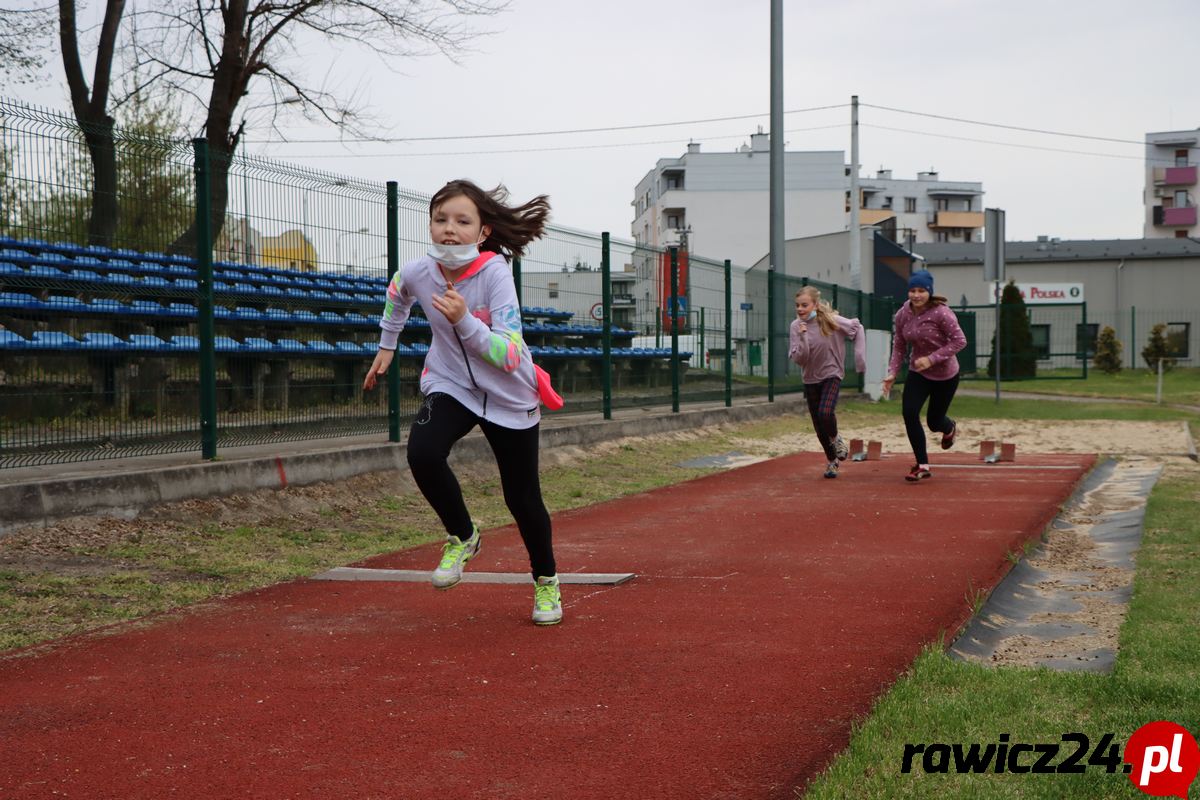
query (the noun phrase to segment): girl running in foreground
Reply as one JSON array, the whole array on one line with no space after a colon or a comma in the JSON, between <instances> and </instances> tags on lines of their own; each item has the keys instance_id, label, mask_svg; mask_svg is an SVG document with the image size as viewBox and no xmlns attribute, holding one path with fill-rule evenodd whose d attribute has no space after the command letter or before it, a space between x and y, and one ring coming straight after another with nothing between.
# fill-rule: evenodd
<instances>
[{"instance_id":1,"label":"girl running in foreground","mask_svg":"<svg viewBox=\"0 0 1200 800\"><path fill-rule=\"evenodd\" d=\"M419 383L424 400L411 428L407 448L408 461L418 486L443 523L448 536L441 559L431 578L434 586L445 590L460 582L464 565L480 551L481 537L467 510L459 483L447 461L452 446L478 424L495 454L505 499L528 551L535 588L532 620L539 625L552 625L562 620L561 598L552 543L551 521L540 492L538 463L540 395L552 409L562 406L545 376L534 365L522 337L521 312L507 256L520 256L528 243L542 235L550 207L544 194L517 208L506 205L507 193L501 186L487 193L469 181L453 180L431 199L429 229L432 243L427 255L407 264L391 280L381 324L380 349L364 380L364 389L371 390L392 362L399 337L415 301L422 304L433 334Z\"/></svg>"}]
</instances>

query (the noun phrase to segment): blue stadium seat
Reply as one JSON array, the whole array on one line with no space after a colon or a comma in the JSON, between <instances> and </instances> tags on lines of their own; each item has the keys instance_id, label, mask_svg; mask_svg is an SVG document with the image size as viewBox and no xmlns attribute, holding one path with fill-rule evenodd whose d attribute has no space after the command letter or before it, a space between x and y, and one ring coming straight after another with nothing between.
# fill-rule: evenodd
<instances>
[{"instance_id":1,"label":"blue stadium seat","mask_svg":"<svg viewBox=\"0 0 1200 800\"><path fill-rule=\"evenodd\" d=\"M111 284L117 284L127 286L137 283L137 279L132 274L123 272L109 272L104 277L104 281Z\"/></svg>"},{"instance_id":2,"label":"blue stadium seat","mask_svg":"<svg viewBox=\"0 0 1200 800\"><path fill-rule=\"evenodd\" d=\"M351 325L364 325L369 324L369 320L360 313L351 311L343 314L344 323Z\"/></svg>"},{"instance_id":3,"label":"blue stadium seat","mask_svg":"<svg viewBox=\"0 0 1200 800\"><path fill-rule=\"evenodd\" d=\"M259 294L259 287L251 283L243 282L237 282L232 285L231 290L232 291L239 294L254 295Z\"/></svg>"},{"instance_id":4,"label":"blue stadium seat","mask_svg":"<svg viewBox=\"0 0 1200 800\"><path fill-rule=\"evenodd\" d=\"M341 314L330 311L322 311L319 315L320 320L326 323L340 325L344 324L344 319Z\"/></svg>"},{"instance_id":5,"label":"blue stadium seat","mask_svg":"<svg viewBox=\"0 0 1200 800\"><path fill-rule=\"evenodd\" d=\"M30 264L35 259L27 251L13 248L0 249L0 260L7 261L17 264Z\"/></svg>"},{"instance_id":6,"label":"blue stadium seat","mask_svg":"<svg viewBox=\"0 0 1200 800\"><path fill-rule=\"evenodd\" d=\"M77 349L81 344L67 333L58 331L40 331L33 331L29 347L39 349Z\"/></svg>"},{"instance_id":7,"label":"blue stadium seat","mask_svg":"<svg viewBox=\"0 0 1200 800\"><path fill-rule=\"evenodd\" d=\"M328 292L321 289L314 289L309 291L308 295L309 301L314 301L318 300L327 302L333 299L332 295Z\"/></svg>"},{"instance_id":8,"label":"blue stadium seat","mask_svg":"<svg viewBox=\"0 0 1200 800\"><path fill-rule=\"evenodd\" d=\"M80 300L73 296L68 296L50 295L45 302L45 307L55 311L77 313L86 309L86 305Z\"/></svg>"},{"instance_id":9,"label":"blue stadium seat","mask_svg":"<svg viewBox=\"0 0 1200 800\"><path fill-rule=\"evenodd\" d=\"M219 319L228 319L233 318L233 310L221 305L215 305L213 309L214 318Z\"/></svg>"},{"instance_id":10,"label":"blue stadium seat","mask_svg":"<svg viewBox=\"0 0 1200 800\"><path fill-rule=\"evenodd\" d=\"M176 335L171 338L167 345L169 350L175 351L198 352L199 348L199 342L197 337L188 335Z\"/></svg>"},{"instance_id":11,"label":"blue stadium seat","mask_svg":"<svg viewBox=\"0 0 1200 800\"><path fill-rule=\"evenodd\" d=\"M6 260L4 261L0 261L0 276L7 275L25 275L27 270L10 261Z\"/></svg>"},{"instance_id":12,"label":"blue stadium seat","mask_svg":"<svg viewBox=\"0 0 1200 800\"><path fill-rule=\"evenodd\" d=\"M226 336L216 336L214 339L214 350L217 352L235 352L243 349L243 345L230 337Z\"/></svg>"},{"instance_id":13,"label":"blue stadium seat","mask_svg":"<svg viewBox=\"0 0 1200 800\"><path fill-rule=\"evenodd\" d=\"M430 349L428 344L421 342L416 342L411 345L411 349L416 353L423 355L427 353Z\"/></svg>"},{"instance_id":14,"label":"blue stadium seat","mask_svg":"<svg viewBox=\"0 0 1200 800\"><path fill-rule=\"evenodd\" d=\"M168 345L165 341L158 337L150 334L134 334L129 336L129 349L147 350L158 351L168 349Z\"/></svg>"},{"instance_id":15,"label":"blue stadium seat","mask_svg":"<svg viewBox=\"0 0 1200 800\"><path fill-rule=\"evenodd\" d=\"M214 293L220 292L221 293L229 293L231 290L231 285L223 281L213 280L213 289Z\"/></svg>"},{"instance_id":16,"label":"blue stadium seat","mask_svg":"<svg viewBox=\"0 0 1200 800\"><path fill-rule=\"evenodd\" d=\"M138 267L133 262L126 259L110 259L106 265L109 270L117 270L128 271L136 269Z\"/></svg>"},{"instance_id":17,"label":"blue stadium seat","mask_svg":"<svg viewBox=\"0 0 1200 800\"><path fill-rule=\"evenodd\" d=\"M340 353L354 355L362 355L363 351L358 343L342 340L338 340L334 346L335 350Z\"/></svg>"},{"instance_id":18,"label":"blue stadium seat","mask_svg":"<svg viewBox=\"0 0 1200 800\"><path fill-rule=\"evenodd\" d=\"M288 288L285 292L285 296L291 298L302 300L307 300L309 295L304 289L294 288Z\"/></svg>"},{"instance_id":19,"label":"blue stadium seat","mask_svg":"<svg viewBox=\"0 0 1200 800\"><path fill-rule=\"evenodd\" d=\"M292 312L292 317L294 321L311 322L316 322L320 321L319 317L312 311L305 309L298 309Z\"/></svg>"},{"instance_id":20,"label":"blue stadium seat","mask_svg":"<svg viewBox=\"0 0 1200 800\"><path fill-rule=\"evenodd\" d=\"M244 346L245 350L253 352L271 352L274 348L274 344L265 338L257 337L247 337L244 342Z\"/></svg>"},{"instance_id":21,"label":"blue stadium seat","mask_svg":"<svg viewBox=\"0 0 1200 800\"><path fill-rule=\"evenodd\" d=\"M185 303L173 302L165 309L165 313L172 316L189 317L193 317L197 315L197 310L195 306Z\"/></svg>"},{"instance_id":22,"label":"blue stadium seat","mask_svg":"<svg viewBox=\"0 0 1200 800\"><path fill-rule=\"evenodd\" d=\"M306 349L304 344L296 340L288 338L276 340L275 347L277 351L298 352L302 352Z\"/></svg>"},{"instance_id":23,"label":"blue stadium seat","mask_svg":"<svg viewBox=\"0 0 1200 800\"><path fill-rule=\"evenodd\" d=\"M35 309L42 308L46 305L40 300L34 296L23 293L4 292L0 294L0 307L8 308L29 309Z\"/></svg>"},{"instance_id":24,"label":"blue stadium seat","mask_svg":"<svg viewBox=\"0 0 1200 800\"><path fill-rule=\"evenodd\" d=\"M306 342L307 349L312 352L323 353L331 353L336 351L334 347L328 343L322 340L311 340Z\"/></svg>"},{"instance_id":25,"label":"blue stadium seat","mask_svg":"<svg viewBox=\"0 0 1200 800\"><path fill-rule=\"evenodd\" d=\"M237 319L256 320L267 318L265 313L259 310L251 307L237 306L232 310L232 316Z\"/></svg>"},{"instance_id":26,"label":"blue stadium seat","mask_svg":"<svg viewBox=\"0 0 1200 800\"><path fill-rule=\"evenodd\" d=\"M189 278L176 278L173 282L173 287L179 290L196 291L198 288L198 284L196 280Z\"/></svg>"},{"instance_id":27,"label":"blue stadium seat","mask_svg":"<svg viewBox=\"0 0 1200 800\"><path fill-rule=\"evenodd\" d=\"M168 287L172 285L171 282L164 278L157 275L147 275L140 279L139 283L144 287Z\"/></svg>"},{"instance_id":28,"label":"blue stadium seat","mask_svg":"<svg viewBox=\"0 0 1200 800\"><path fill-rule=\"evenodd\" d=\"M68 264L73 260L62 254L57 252L44 252L37 258L41 263L52 266Z\"/></svg>"},{"instance_id":29,"label":"blue stadium seat","mask_svg":"<svg viewBox=\"0 0 1200 800\"><path fill-rule=\"evenodd\" d=\"M265 311L265 316L267 319L279 321L290 321L292 318L291 312L285 309L275 308L267 308Z\"/></svg>"},{"instance_id":30,"label":"blue stadium seat","mask_svg":"<svg viewBox=\"0 0 1200 800\"><path fill-rule=\"evenodd\" d=\"M117 300L109 298L96 298L89 305L90 310L94 312L123 314L131 312L130 306Z\"/></svg>"},{"instance_id":31,"label":"blue stadium seat","mask_svg":"<svg viewBox=\"0 0 1200 800\"><path fill-rule=\"evenodd\" d=\"M160 315L165 313L166 309L157 302L148 300L133 300L130 305L130 312L134 314L149 315Z\"/></svg>"},{"instance_id":32,"label":"blue stadium seat","mask_svg":"<svg viewBox=\"0 0 1200 800\"><path fill-rule=\"evenodd\" d=\"M353 296L347 292L339 291L334 291L330 293L331 299L336 302L343 303L351 303L355 302Z\"/></svg>"},{"instance_id":33,"label":"blue stadium seat","mask_svg":"<svg viewBox=\"0 0 1200 800\"><path fill-rule=\"evenodd\" d=\"M56 242L49 246L56 254L68 254L72 256L76 254L82 254L86 252L83 246L68 242Z\"/></svg>"},{"instance_id":34,"label":"blue stadium seat","mask_svg":"<svg viewBox=\"0 0 1200 800\"><path fill-rule=\"evenodd\" d=\"M5 329L0 329L0 349L23 349L29 346L29 342L18 334L12 331Z\"/></svg>"},{"instance_id":35,"label":"blue stadium seat","mask_svg":"<svg viewBox=\"0 0 1200 800\"><path fill-rule=\"evenodd\" d=\"M360 345L363 352L374 356L378 351L378 344L374 342L365 342ZM397 344L397 355L401 355L401 349L407 350L407 347L401 344Z\"/></svg>"},{"instance_id":36,"label":"blue stadium seat","mask_svg":"<svg viewBox=\"0 0 1200 800\"><path fill-rule=\"evenodd\" d=\"M42 264L36 264L30 267L29 272L31 276L55 279L64 279L66 276L62 271L56 268Z\"/></svg>"},{"instance_id":37,"label":"blue stadium seat","mask_svg":"<svg viewBox=\"0 0 1200 800\"><path fill-rule=\"evenodd\" d=\"M127 343L110 333L95 332L91 332L83 335L81 342L81 347L85 349L100 350L123 350L127 348Z\"/></svg>"},{"instance_id":38,"label":"blue stadium seat","mask_svg":"<svg viewBox=\"0 0 1200 800\"><path fill-rule=\"evenodd\" d=\"M361 293L353 294L353 301L360 303L364 303L370 305L382 305L386 299L381 295L372 295Z\"/></svg>"},{"instance_id":39,"label":"blue stadium seat","mask_svg":"<svg viewBox=\"0 0 1200 800\"><path fill-rule=\"evenodd\" d=\"M74 258L74 263L77 268L95 269L104 267L106 263L91 255L79 255Z\"/></svg>"}]
</instances>

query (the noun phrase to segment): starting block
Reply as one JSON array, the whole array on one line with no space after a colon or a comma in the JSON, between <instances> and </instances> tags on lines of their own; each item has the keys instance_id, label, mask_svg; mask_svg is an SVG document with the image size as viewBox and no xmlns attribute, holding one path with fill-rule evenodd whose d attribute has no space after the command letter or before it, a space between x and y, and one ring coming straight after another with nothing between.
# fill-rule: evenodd
<instances>
[{"instance_id":1,"label":"starting block","mask_svg":"<svg viewBox=\"0 0 1200 800\"><path fill-rule=\"evenodd\" d=\"M986 440L980 442L980 458L986 463L1009 462L1015 462L1016 448L1015 443L1008 443Z\"/></svg>"},{"instance_id":2,"label":"starting block","mask_svg":"<svg viewBox=\"0 0 1200 800\"><path fill-rule=\"evenodd\" d=\"M873 440L866 442L864 448L864 441L860 439L852 439L850 443L850 457L852 461L880 460L882 455L882 442Z\"/></svg>"}]
</instances>

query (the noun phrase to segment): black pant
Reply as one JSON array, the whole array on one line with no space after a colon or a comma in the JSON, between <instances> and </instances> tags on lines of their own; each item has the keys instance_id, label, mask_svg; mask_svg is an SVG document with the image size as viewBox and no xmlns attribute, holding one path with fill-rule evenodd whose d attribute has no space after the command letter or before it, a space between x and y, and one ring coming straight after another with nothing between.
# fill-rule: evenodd
<instances>
[{"instance_id":1,"label":"black pant","mask_svg":"<svg viewBox=\"0 0 1200 800\"><path fill-rule=\"evenodd\" d=\"M815 384L805 384L804 391L814 428L827 460L831 462L836 458L835 442L838 436L838 424L836 416L836 408L840 391L841 379L834 377Z\"/></svg>"},{"instance_id":2,"label":"black pant","mask_svg":"<svg viewBox=\"0 0 1200 800\"><path fill-rule=\"evenodd\" d=\"M473 532L472 522L456 477L447 462L451 447L478 424L495 455L500 474L505 501L516 522L530 558L534 578L556 576L550 518L542 499L538 469L539 426L518 430L506 428L476 416L451 396L436 392L426 397L411 428L407 448L407 458L418 487L440 518L447 532L465 541Z\"/></svg>"},{"instance_id":3,"label":"black pant","mask_svg":"<svg viewBox=\"0 0 1200 800\"><path fill-rule=\"evenodd\" d=\"M920 418L922 405L929 401L926 420L930 430L946 434L953 430L955 422L946 414L959 384L959 375L946 380L931 380L910 369L904 387L902 401L902 411L908 438L918 464L928 464L927 440Z\"/></svg>"}]
</instances>

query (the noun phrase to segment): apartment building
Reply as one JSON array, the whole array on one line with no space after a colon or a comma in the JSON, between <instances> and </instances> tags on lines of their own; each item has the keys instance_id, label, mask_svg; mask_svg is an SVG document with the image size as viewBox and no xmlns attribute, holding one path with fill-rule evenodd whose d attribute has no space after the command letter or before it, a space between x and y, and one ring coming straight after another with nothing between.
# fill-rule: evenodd
<instances>
[{"instance_id":1,"label":"apartment building","mask_svg":"<svg viewBox=\"0 0 1200 800\"><path fill-rule=\"evenodd\" d=\"M983 187L981 182L949 181L941 180L937 171L918 172L915 180L893 178L891 170L879 169L873 178L860 178L860 223L888 227L894 224L897 244L905 245L939 242L982 242L984 231ZM849 215L849 188L844 202L847 219Z\"/></svg>"},{"instance_id":2,"label":"apartment building","mask_svg":"<svg viewBox=\"0 0 1200 800\"><path fill-rule=\"evenodd\" d=\"M1194 130L1150 133L1145 134L1145 166L1146 182L1143 196L1145 212L1143 234L1145 238L1186 238L1200 235L1198 222L1196 189L1197 179L1197 162L1200 155L1200 128Z\"/></svg>"},{"instance_id":3,"label":"apartment building","mask_svg":"<svg viewBox=\"0 0 1200 800\"><path fill-rule=\"evenodd\" d=\"M681 157L661 159L637 184L632 205L635 213L630 232L636 244L657 248L679 245L686 236L690 252L715 260L729 259L742 267L754 263L769 250L769 185L770 151L768 134L759 132L750 136L750 142L731 152L702 152L700 143L691 143ZM842 151L784 152L785 239L844 230L847 222L843 207L847 182Z\"/></svg>"},{"instance_id":4,"label":"apartment building","mask_svg":"<svg viewBox=\"0 0 1200 800\"><path fill-rule=\"evenodd\" d=\"M749 143L732 152L702 152L700 143L691 143L681 157L660 159L636 186L631 234L637 244L657 248L687 243L691 253L718 260L728 258L738 265L752 265L769 251L769 136L761 132L751 135ZM873 178L860 179L860 224L880 226L902 246L928 242L982 242L984 225L982 183L942 180L936 171L919 172L915 180L893 178L890 170L879 170ZM785 151L785 239L800 239L849 229L850 175L843 151Z\"/></svg>"}]
</instances>

